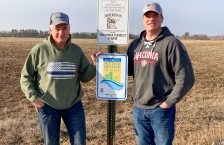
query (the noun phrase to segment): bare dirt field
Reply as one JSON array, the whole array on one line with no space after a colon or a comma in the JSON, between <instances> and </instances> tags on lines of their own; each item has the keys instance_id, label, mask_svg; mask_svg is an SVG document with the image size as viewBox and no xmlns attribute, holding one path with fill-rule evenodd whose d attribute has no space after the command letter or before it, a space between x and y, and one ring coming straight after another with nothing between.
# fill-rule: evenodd
<instances>
[{"instance_id":1,"label":"bare dirt field","mask_svg":"<svg viewBox=\"0 0 224 145\"><path fill-rule=\"evenodd\" d=\"M181 102L177 104L176 129L175 138L173 144L176 145L211 145L214 140L224 140L224 64L224 41L196 41L182 41L186 47L191 58L195 72L196 80L195 84L189 93L185 96ZM0 121L0 145L38 145L43 144L43 140L41 136L37 119L37 115L33 106L25 97L20 88L19 82L21 69L28 54L32 47L37 43L43 40L43 38L34 39L32 38L4 38L0 37ZM95 93L95 79L87 83L82 85L85 91L85 95L82 100L85 108L87 128L87 145L107 145L107 101L97 99ZM128 89L128 98L124 101L116 101L116 120L115 145L136 145L132 119L132 101L130 92L130 88L132 83L132 78L129 78ZM73 39L74 43L78 44L89 58L93 50L99 50L103 52L107 52L107 47L98 45L96 40ZM62 145L69 145L68 136L63 122L61 128L61 137L60 141ZM127 46L119 46L119 50L122 54L126 52Z\"/></svg>"}]
</instances>

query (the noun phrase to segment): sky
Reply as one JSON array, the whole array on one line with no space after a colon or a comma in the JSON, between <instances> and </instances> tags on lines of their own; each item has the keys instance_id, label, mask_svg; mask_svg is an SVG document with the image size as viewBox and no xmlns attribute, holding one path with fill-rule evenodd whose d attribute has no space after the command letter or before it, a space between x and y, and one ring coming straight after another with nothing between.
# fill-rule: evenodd
<instances>
[{"instance_id":1,"label":"sky","mask_svg":"<svg viewBox=\"0 0 224 145\"><path fill-rule=\"evenodd\" d=\"M13 29L21 30L19 29L33 29L47 31L49 26L50 16L53 12L62 12L68 14L70 21L71 29L71 33L76 32L97 32L98 14L98 10L97 6L98 0L0 0L0 31L7 30L5 31L10 31ZM198 34L205 34L211 36L224 35L224 0L158 0L153 1L160 4L163 10L164 22L163 20L162 26L167 26L174 35L178 35L180 36L187 32L191 35ZM129 12L129 33L135 34L139 34L144 28L142 22L142 10L145 5L154 2L147 0L129 0L130 7Z\"/></svg>"}]
</instances>

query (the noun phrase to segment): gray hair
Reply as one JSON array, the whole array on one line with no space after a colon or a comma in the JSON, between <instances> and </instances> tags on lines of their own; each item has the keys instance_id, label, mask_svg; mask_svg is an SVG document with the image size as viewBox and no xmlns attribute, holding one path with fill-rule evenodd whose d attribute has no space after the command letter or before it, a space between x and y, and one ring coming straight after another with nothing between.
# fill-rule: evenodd
<instances>
[{"instance_id":1,"label":"gray hair","mask_svg":"<svg viewBox=\"0 0 224 145\"><path fill-rule=\"evenodd\" d=\"M55 25L49 25L50 28L55 27ZM70 27L69 23L68 26Z\"/></svg>"}]
</instances>

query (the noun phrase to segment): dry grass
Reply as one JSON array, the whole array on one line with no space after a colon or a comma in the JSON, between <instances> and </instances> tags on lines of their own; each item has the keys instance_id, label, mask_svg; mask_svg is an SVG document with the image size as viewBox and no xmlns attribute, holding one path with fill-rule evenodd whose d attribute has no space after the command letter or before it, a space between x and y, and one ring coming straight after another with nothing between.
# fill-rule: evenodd
<instances>
[{"instance_id":1,"label":"dry grass","mask_svg":"<svg viewBox=\"0 0 224 145\"><path fill-rule=\"evenodd\" d=\"M192 61L195 72L196 82L192 89L177 106L176 129L175 139L173 143L175 145L211 145L214 140L224 140L224 101L223 97L224 91L224 69L223 65L224 61L224 41L183 41L188 51ZM32 47L44 39L20 38L0 38L0 111L0 144L8 145L21 144L28 144L37 145L42 144L43 140L41 136L37 120L37 115L31 103L25 99L24 95L20 89L19 79L21 70L27 55ZM87 126L87 145L107 145L107 101L97 99L95 95L95 78L92 81L86 84L82 84L85 94L83 101L85 109ZM116 101L116 135L115 144L128 145L136 145L132 119L132 101L130 91L128 91L128 98L124 101ZM90 57L90 55L93 50L99 50L107 53L107 46L99 46L95 40L74 39L73 42L81 46L88 57ZM60 141L62 145L67 145L69 144L66 130L64 124L62 124ZM123 46L118 48L121 53L125 53L127 46ZM130 77L128 88L131 87L132 80Z\"/></svg>"}]
</instances>

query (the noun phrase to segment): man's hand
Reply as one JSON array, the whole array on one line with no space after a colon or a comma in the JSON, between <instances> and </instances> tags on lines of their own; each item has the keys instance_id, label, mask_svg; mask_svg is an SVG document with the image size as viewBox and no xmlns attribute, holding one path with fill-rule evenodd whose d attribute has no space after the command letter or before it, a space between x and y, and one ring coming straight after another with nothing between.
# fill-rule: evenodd
<instances>
[{"instance_id":1,"label":"man's hand","mask_svg":"<svg viewBox=\"0 0 224 145\"><path fill-rule=\"evenodd\" d=\"M94 66L95 64L96 66L96 57L100 54L102 53L98 51L93 51L92 56L91 54L91 58Z\"/></svg>"},{"instance_id":2,"label":"man's hand","mask_svg":"<svg viewBox=\"0 0 224 145\"><path fill-rule=\"evenodd\" d=\"M35 107L36 112L38 112L38 108L39 108L45 105L44 101L43 103L39 98L36 98L33 102L33 104Z\"/></svg>"},{"instance_id":3,"label":"man's hand","mask_svg":"<svg viewBox=\"0 0 224 145\"><path fill-rule=\"evenodd\" d=\"M161 108L170 108L170 106L169 106L164 102L159 105Z\"/></svg>"}]
</instances>

